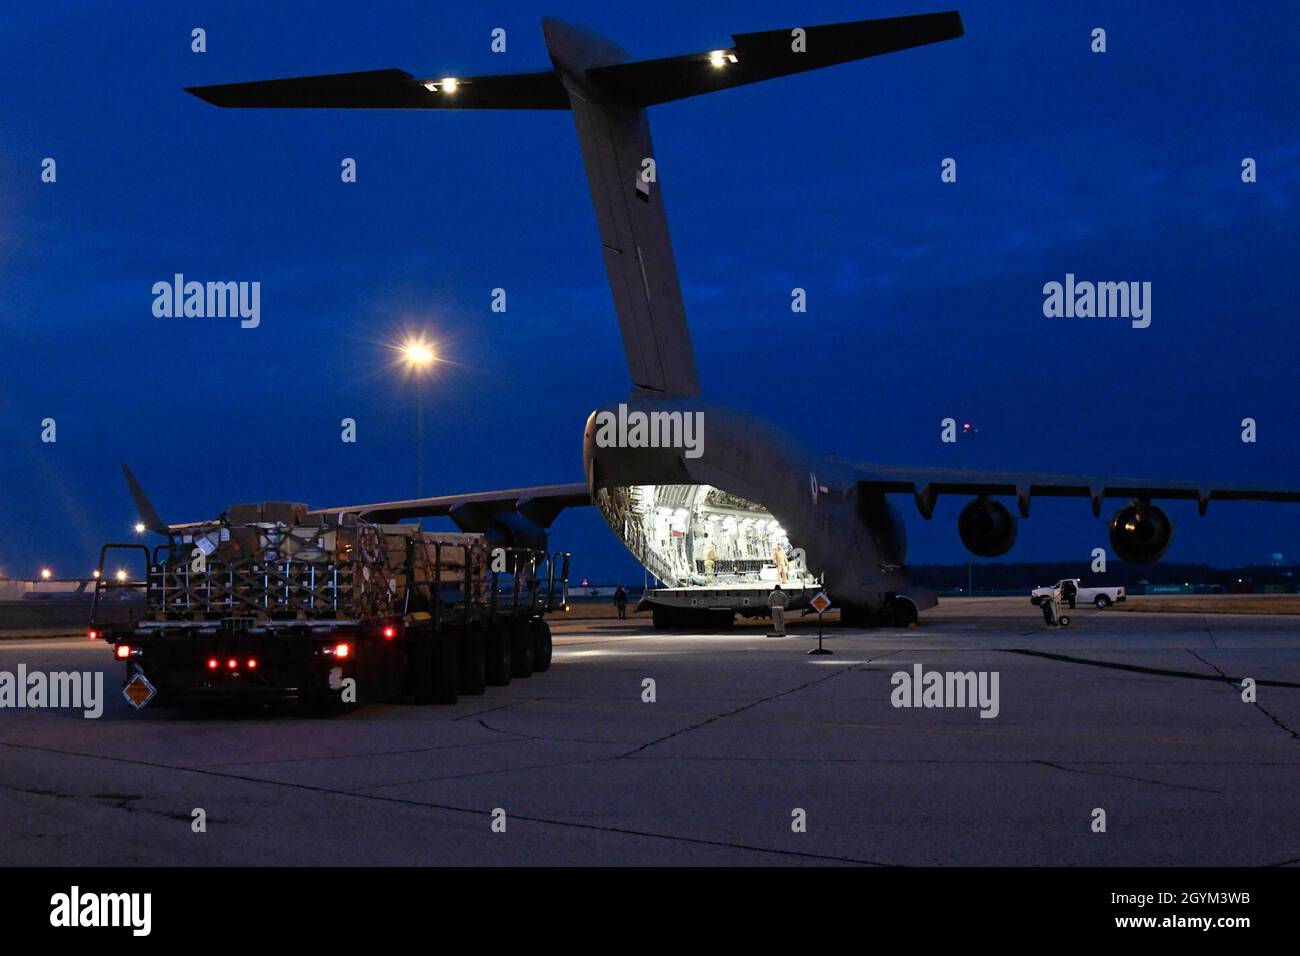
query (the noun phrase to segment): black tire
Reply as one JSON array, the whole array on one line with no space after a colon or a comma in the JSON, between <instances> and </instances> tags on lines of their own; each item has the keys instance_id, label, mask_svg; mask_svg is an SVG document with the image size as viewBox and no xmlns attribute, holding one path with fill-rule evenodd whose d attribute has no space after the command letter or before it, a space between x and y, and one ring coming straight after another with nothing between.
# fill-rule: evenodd
<instances>
[{"instance_id":1,"label":"black tire","mask_svg":"<svg viewBox=\"0 0 1300 956\"><path fill-rule=\"evenodd\" d=\"M413 640L408 652L408 679L412 697L417 705L427 705L433 702L434 694L431 646L427 639L422 636Z\"/></svg>"},{"instance_id":2,"label":"black tire","mask_svg":"<svg viewBox=\"0 0 1300 956\"><path fill-rule=\"evenodd\" d=\"M857 628L864 628L870 626L871 622L869 613L863 608L852 605L840 608L840 620L841 626Z\"/></svg>"},{"instance_id":3,"label":"black tire","mask_svg":"<svg viewBox=\"0 0 1300 956\"><path fill-rule=\"evenodd\" d=\"M486 638L481 628L472 627L465 630L462 636L460 651L460 681L459 690L462 695L475 696L485 694L486 684Z\"/></svg>"},{"instance_id":4,"label":"black tire","mask_svg":"<svg viewBox=\"0 0 1300 956\"><path fill-rule=\"evenodd\" d=\"M510 624L510 631L512 666L512 677L521 679L530 677L534 670L534 648L533 633L528 621L522 618L513 618Z\"/></svg>"},{"instance_id":5,"label":"black tire","mask_svg":"<svg viewBox=\"0 0 1300 956\"><path fill-rule=\"evenodd\" d=\"M1037 607L1041 605L1042 599L1040 596L1031 596L1030 601L1031 605Z\"/></svg>"},{"instance_id":6,"label":"black tire","mask_svg":"<svg viewBox=\"0 0 1300 956\"><path fill-rule=\"evenodd\" d=\"M491 686L505 686L510 683L512 674L512 644L509 632L504 624L497 623L490 626L485 635L486 663L485 667L486 685Z\"/></svg>"},{"instance_id":7,"label":"black tire","mask_svg":"<svg viewBox=\"0 0 1300 956\"><path fill-rule=\"evenodd\" d=\"M918 612L915 604L910 599L902 598L893 600L888 620L891 627L900 628L906 628L918 622Z\"/></svg>"},{"instance_id":8,"label":"black tire","mask_svg":"<svg viewBox=\"0 0 1300 956\"><path fill-rule=\"evenodd\" d=\"M1070 624L1070 617L1063 615L1059 617L1058 624L1062 627L1068 627Z\"/></svg>"},{"instance_id":9,"label":"black tire","mask_svg":"<svg viewBox=\"0 0 1300 956\"><path fill-rule=\"evenodd\" d=\"M553 644L551 631L547 622L539 617L530 622L533 640L533 669L535 673L549 670L552 660Z\"/></svg>"},{"instance_id":10,"label":"black tire","mask_svg":"<svg viewBox=\"0 0 1300 956\"><path fill-rule=\"evenodd\" d=\"M454 632L445 632L433 636L432 671L432 682L434 690L433 703L443 705L455 704L458 699L460 676L459 656L458 649L459 642Z\"/></svg>"},{"instance_id":11,"label":"black tire","mask_svg":"<svg viewBox=\"0 0 1300 956\"><path fill-rule=\"evenodd\" d=\"M1095 599L1094 604L1098 609L1103 610L1109 607L1113 601L1105 594L1099 594Z\"/></svg>"}]
</instances>

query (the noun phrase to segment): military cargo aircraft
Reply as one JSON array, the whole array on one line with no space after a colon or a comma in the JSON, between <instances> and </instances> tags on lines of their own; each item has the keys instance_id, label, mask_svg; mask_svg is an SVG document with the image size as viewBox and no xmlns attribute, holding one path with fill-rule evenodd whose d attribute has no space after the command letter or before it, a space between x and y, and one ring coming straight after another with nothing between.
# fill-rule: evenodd
<instances>
[{"instance_id":1,"label":"military cargo aircraft","mask_svg":"<svg viewBox=\"0 0 1300 956\"><path fill-rule=\"evenodd\" d=\"M664 587L649 594L658 627L728 624L735 613L761 614L776 582L790 590L794 610L824 587L850 624L910 624L936 600L908 579L904 522L889 496L910 496L923 519L931 518L938 495L968 496L956 532L974 555L991 558L1008 552L1035 496L1082 497L1099 518L1106 497L1123 501L1110 520L1109 539L1115 554L1128 561L1155 562L1168 550L1173 528L1157 499L1195 499L1202 515L1211 500L1300 501L1300 490L1224 486L1210 482L958 470L820 460L774 428L743 412L703 401L654 159L647 110L660 104L963 37L959 13L939 13L736 34L725 47L661 59L634 60L613 42L552 18L541 22L552 68L525 74L423 78L395 69L194 87L187 91L213 105L240 108L568 110L576 124L631 380L630 394L591 412L583 437L584 480L573 484L331 507L320 512L355 512L381 522L445 514L465 531L483 532L496 542L542 547L552 521L565 508L595 505L617 535ZM136 498L150 527L166 530L140 493Z\"/></svg>"}]
</instances>

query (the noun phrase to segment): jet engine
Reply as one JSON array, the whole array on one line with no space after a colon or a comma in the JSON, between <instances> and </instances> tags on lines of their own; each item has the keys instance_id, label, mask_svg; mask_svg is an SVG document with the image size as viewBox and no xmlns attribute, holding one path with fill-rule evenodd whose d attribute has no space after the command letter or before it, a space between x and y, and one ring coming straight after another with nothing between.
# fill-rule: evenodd
<instances>
[{"instance_id":1,"label":"jet engine","mask_svg":"<svg viewBox=\"0 0 1300 956\"><path fill-rule=\"evenodd\" d=\"M967 504L960 513L958 520L958 528L961 541L968 550L977 556L989 558L1001 556L1009 551L1016 541L1018 528L1016 521L1008 509L998 501L982 496Z\"/></svg>"},{"instance_id":2,"label":"jet engine","mask_svg":"<svg viewBox=\"0 0 1300 956\"><path fill-rule=\"evenodd\" d=\"M1172 538L1172 525L1166 514L1159 508L1147 501L1135 500L1114 514L1109 527L1109 538L1112 550L1123 560L1138 563L1155 563L1166 553Z\"/></svg>"}]
</instances>

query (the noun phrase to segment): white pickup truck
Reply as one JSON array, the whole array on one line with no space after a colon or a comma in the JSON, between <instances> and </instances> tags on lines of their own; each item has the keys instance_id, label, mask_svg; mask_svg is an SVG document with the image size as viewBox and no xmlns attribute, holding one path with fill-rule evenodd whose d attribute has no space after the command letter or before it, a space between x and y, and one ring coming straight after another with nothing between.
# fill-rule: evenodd
<instances>
[{"instance_id":1,"label":"white pickup truck","mask_svg":"<svg viewBox=\"0 0 1300 956\"><path fill-rule=\"evenodd\" d=\"M1099 609L1108 608L1112 603L1126 601L1125 587L1083 587L1077 578L1060 580L1054 585L1035 588L1031 592L1031 603L1036 606L1040 604L1043 597L1050 595L1067 581L1071 581L1077 589L1076 603L1092 603Z\"/></svg>"}]
</instances>

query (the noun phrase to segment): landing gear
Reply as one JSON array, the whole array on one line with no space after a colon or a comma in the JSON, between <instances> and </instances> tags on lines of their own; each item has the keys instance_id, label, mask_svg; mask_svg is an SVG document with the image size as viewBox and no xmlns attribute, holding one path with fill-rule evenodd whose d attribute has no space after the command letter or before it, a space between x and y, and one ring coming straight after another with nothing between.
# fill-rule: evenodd
<instances>
[{"instance_id":1,"label":"landing gear","mask_svg":"<svg viewBox=\"0 0 1300 956\"><path fill-rule=\"evenodd\" d=\"M889 626L897 628L905 628L917 623L919 618L918 611L915 604L906 598L895 598L886 603L885 618Z\"/></svg>"},{"instance_id":2,"label":"landing gear","mask_svg":"<svg viewBox=\"0 0 1300 956\"><path fill-rule=\"evenodd\" d=\"M905 628L918 623L919 617L916 605L906 597L889 596L875 614L870 609L860 606L847 606L841 608L840 619L843 626L858 628L884 627Z\"/></svg>"}]
</instances>

